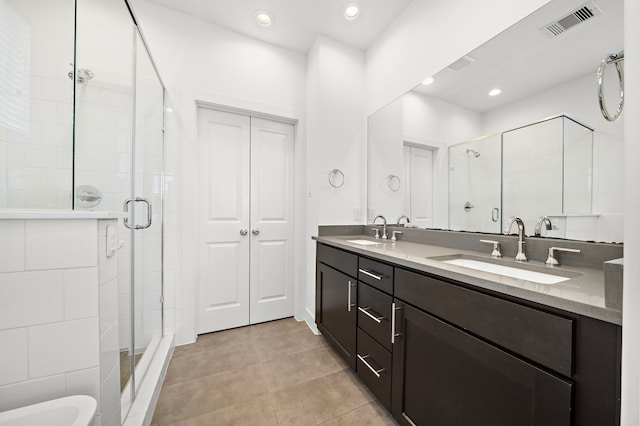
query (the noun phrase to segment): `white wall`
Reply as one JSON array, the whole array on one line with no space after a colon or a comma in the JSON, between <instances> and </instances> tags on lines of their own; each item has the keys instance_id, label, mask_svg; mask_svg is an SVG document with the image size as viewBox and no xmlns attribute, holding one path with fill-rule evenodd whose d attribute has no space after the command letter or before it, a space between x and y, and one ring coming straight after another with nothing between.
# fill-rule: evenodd
<instances>
[{"instance_id":1,"label":"white wall","mask_svg":"<svg viewBox=\"0 0 640 426\"><path fill-rule=\"evenodd\" d=\"M167 285L175 306L175 321L170 319L169 327L176 330L176 344L191 343L195 338L195 306L197 213L194 204L198 201L197 170L197 102L229 107L287 119L296 123L296 200L305 199L306 131L305 101L306 83L306 59L304 55L261 42L209 23L156 6L141 0L133 0L132 5L167 89L172 111L167 114L167 131L168 160L172 162L172 174L169 184L174 190L167 200L178 206L171 214L177 221L175 228L171 224L169 230L180 236L174 247L177 264L168 279L175 279ZM306 282L304 263L307 230L304 226L304 203L296 202L296 283ZM299 308L304 306L304 293L299 292L296 296ZM305 289L303 284L296 290Z\"/></svg>"},{"instance_id":2,"label":"white wall","mask_svg":"<svg viewBox=\"0 0 640 426\"><path fill-rule=\"evenodd\" d=\"M318 224L334 224L359 223L364 213L364 183L360 178L365 160L364 149L366 142L365 118L363 109L364 93L364 52L344 45L328 38L319 36L308 55L307 104L308 129L306 166L307 170L306 193L307 216L305 237L307 278L305 282L305 319L314 329L315 305L315 244L310 237L316 235ZM328 177L333 168L341 170L345 177L343 187L335 188L329 184Z\"/></svg>"},{"instance_id":3,"label":"white wall","mask_svg":"<svg viewBox=\"0 0 640 426\"><path fill-rule=\"evenodd\" d=\"M546 3L550 0L529 0L525 2L515 2L507 0L480 1L458 0L450 0L445 2L413 1L367 51L366 86L367 101L365 110L370 114L419 84L422 80L434 74Z\"/></svg>"},{"instance_id":4,"label":"white wall","mask_svg":"<svg viewBox=\"0 0 640 426\"><path fill-rule=\"evenodd\" d=\"M635 0L625 0L625 61L624 65L627 78L625 84L625 115L624 132L625 136L624 153L625 180L624 191L625 204L624 209L627 225L624 232L625 244L625 258L623 300L623 348L622 371L622 426L632 426L640 424L640 352L640 288L637 284L640 280L640 263L636 261L640 258L640 228L633 225L640 209L640 195L636 183L640 181L640 168L638 162L640 155L640 116L640 82L636 76L640 76L640 28L637 24L637 16L640 16L640 3Z\"/></svg>"}]
</instances>

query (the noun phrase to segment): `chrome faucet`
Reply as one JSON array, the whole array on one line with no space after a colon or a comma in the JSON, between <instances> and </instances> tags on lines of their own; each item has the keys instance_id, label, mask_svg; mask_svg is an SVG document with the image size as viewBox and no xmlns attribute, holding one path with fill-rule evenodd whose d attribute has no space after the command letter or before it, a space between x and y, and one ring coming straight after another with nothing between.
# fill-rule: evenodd
<instances>
[{"instance_id":1,"label":"chrome faucet","mask_svg":"<svg viewBox=\"0 0 640 426\"><path fill-rule=\"evenodd\" d=\"M543 226L544 224L547 231L552 230L552 224L550 218L547 216L541 216L543 217L539 217L536 223L534 235L537 236L541 236L542 225Z\"/></svg>"},{"instance_id":2,"label":"chrome faucet","mask_svg":"<svg viewBox=\"0 0 640 426\"><path fill-rule=\"evenodd\" d=\"M410 221L409 217L405 215L401 215L397 220L397 225L401 225L401 222L403 219L406 220L406 225L409 225Z\"/></svg>"},{"instance_id":3,"label":"chrome faucet","mask_svg":"<svg viewBox=\"0 0 640 426\"><path fill-rule=\"evenodd\" d=\"M373 224L375 224L377 219L381 218L383 221L383 233L381 238L383 239L387 239L388 238L387 231L387 222L386 218L382 215L379 215L375 217L373 221Z\"/></svg>"},{"instance_id":4,"label":"chrome faucet","mask_svg":"<svg viewBox=\"0 0 640 426\"><path fill-rule=\"evenodd\" d=\"M516 261L525 262L527 261L524 248L525 244L524 237L525 239L525 229L524 224L521 218L515 216L511 216L508 220L504 230L504 235L510 235L511 231L514 221L518 227L518 250L517 254L515 258Z\"/></svg>"}]
</instances>

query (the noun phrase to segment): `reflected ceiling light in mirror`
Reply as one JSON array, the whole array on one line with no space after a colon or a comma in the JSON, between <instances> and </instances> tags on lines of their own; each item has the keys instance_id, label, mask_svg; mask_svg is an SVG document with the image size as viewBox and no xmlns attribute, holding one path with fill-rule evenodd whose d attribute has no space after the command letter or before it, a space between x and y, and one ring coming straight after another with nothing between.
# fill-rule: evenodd
<instances>
[{"instance_id":1,"label":"reflected ceiling light in mirror","mask_svg":"<svg viewBox=\"0 0 640 426\"><path fill-rule=\"evenodd\" d=\"M433 84L435 82L435 78L433 77L427 77L422 83L422 85L427 86Z\"/></svg>"},{"instance_id":2,"label":"reflected ceiling light in mirror","mask_svg":"<svg viewBox=\"0 0 640 426\"><path fill-rule=\"evenodd\" d=\"M254 17L256 21L260 26L265 27L269 27L273 24L274 20L274 19L271 13L267 11L263 10L259 10L254 13Z\"/></svg>"},{"instance_id":3,"label":"reflected ceiling light in mirror","mask_svg":"<svg viewBox=\"0 0 640 426\"><path fill-rule=\"evenodd\" d=\"M362 8L359 4L355 3L350 3L345 6L344 13L345 20L346 19L350 21L353 21L359 18L362 12Z\"/></svg>"},{"instance_id":4,"label":"reflected ceiling light in mirror","mask_svg":"<svg viewBox=\"0 0 640 426\"><path fill-rule=\"evenodd\" d=\"M502 90L497 88L492 90L488 93L491 97L496 96L502 93Z\"/></svg>"}]
</instances>

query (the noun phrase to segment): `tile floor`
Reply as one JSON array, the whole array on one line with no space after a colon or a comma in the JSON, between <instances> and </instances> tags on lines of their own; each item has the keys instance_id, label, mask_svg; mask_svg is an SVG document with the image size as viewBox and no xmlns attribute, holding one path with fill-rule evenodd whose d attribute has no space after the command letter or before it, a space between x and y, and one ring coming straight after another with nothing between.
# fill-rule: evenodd
<instances>
[{"instance_id":1,"label":"tile floor","mask_svg":"<svg viewBox=\"0 0 640 426\"><path fill-rule=\"evenodd\" d=\"M281 320L199 336L195 344L176 347L151 425L193 426L200 425L291 425L300 426L393 425L397 424L337 355L326 344L323 337L314 335L304 323L289 318Z\"/></svg>"}]
</instances>

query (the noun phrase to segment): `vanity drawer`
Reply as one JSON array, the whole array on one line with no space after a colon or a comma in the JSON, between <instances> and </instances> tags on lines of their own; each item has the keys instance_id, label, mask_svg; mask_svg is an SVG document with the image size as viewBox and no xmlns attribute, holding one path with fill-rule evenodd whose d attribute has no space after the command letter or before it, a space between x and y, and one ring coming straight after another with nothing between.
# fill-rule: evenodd
<instances>
[{"instance_id":1,"label":"vanity drawer","mask_svg":"<svg viewBox=\"0 0 640 426\"><path fill-rule=\"evenodd\" d=\"M359 257L358 276L358 280L372 286L389 294L393 294L393 266L363 257Z\"/></svg>"},{"instance_id":2,"label":"vanity drawer","mask_svg":"<svg viewBox=\"0 0 640 426\"><path fill-rule=\"evenodd\" d=\"M396 268L395 296L400 299L482 338L556 371L571 378L572 373L574 324L573 320L548 313L436 279L432 277Z\"/></svg>"},{"instance_id":3,"label":"vanity drawer","mask_svg":"<svg viewBox=\"0 0 640 426\"><path fill-rule=\"evenodd\" d=\"M367 386L380 402L390 411L391 409L391 382L392 360L391 353L379 344L359 327L357 333L357 361L356 371L359 377Z\"/></svg>"},{"instance_id":4,"label":"vanity drawer","mask_svg":"<svg viewBox=\"0 0 640 426\"><path fill-rule=\"evenodd\" d=\"M317 246L317 260L340 271L353 277L357 277L358 263L358 256L354 254L319 243Z\"/></svg>"},{"instance_id":5,"label":"vanity drawer","mask_svg":"<svg viewBox=\"0 0 640 426\"><path fill-rule=\"evenodd\" d=\"M366 284L359 282L358 287L358 326L365 331L387 349L391 351L391 310L393 300L391 296L376 289Z\"/></svg>"}]
</instances>

